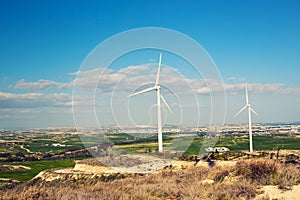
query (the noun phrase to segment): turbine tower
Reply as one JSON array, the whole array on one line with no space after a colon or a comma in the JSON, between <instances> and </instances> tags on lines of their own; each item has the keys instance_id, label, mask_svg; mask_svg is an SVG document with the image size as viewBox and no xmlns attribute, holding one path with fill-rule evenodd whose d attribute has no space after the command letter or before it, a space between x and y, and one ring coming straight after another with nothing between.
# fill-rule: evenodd
<instances>
[{"instance_id":1,"label":"turbine tower","mask_svg":"<svg viewBox=\"0 0 300 200\"><path fill-rule=\"evenodd\" d=\"M172 114L172 111L170 107L167 103L165 99L162 95L160 89L159 81L160 75L160 71L162 59L162 54L160 53L158 68L156 78L155 84L154 86L143 90L129 95L129 97L144 93L154 90L156 91L157 107L157 121L158 139L158 150L159 152L163 152L163 145L162 132L162 128L161 109L161 99Z\"/></svg>"},{"instance_id":2,"label":"turbine tower","mask_svg":"<svg viewBox=\"0 0 300 200\"><path fill-rule=\"evenodd\" d=\"M246 101L246 105L239 111L234 115L234 118L242 112L243 110L248 109L248 120L249 136L249 152L251 153L253 152L253 148L252 133L252 129L251 112L252 112L256 115L258 116L258 114L252 109L250 103L249 105L248 94L247 84L245 85Z\"/></svg>"}]
</instances>

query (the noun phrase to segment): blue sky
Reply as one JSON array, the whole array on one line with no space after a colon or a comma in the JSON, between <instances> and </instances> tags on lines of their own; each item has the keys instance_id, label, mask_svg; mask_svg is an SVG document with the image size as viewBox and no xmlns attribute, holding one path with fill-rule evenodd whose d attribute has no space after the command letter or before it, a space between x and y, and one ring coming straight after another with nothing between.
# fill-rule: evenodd
<instances>
[{"instance_id":1,"label":"blue sky","mask_svg":"<svg viewBox=\"0 0 300 200\"><path fill-rule=\"evenodd\" d=\"M90 1L86 2L82 1L5 1L0 2L0 90L2 94L0 104L0 128L34 127L53 126L70 126L74 125L67 97L62 96L73 93L69 86L58 86L54 83L70 83L75 77L69 74L76 72L85 58L96 45L115 34L130 29L142 27L162 27L182 32L195 40L205 48L217 65L223 79L227 84L239 85L246 81L255 85L252 98L253 103L257 107L256 111L263 115L255 121L269 122L276 121L300 121L299 107L300 97L299 93L300 83L298 77L300 73L300 39L300 3L296 1L169 1ZM228 116L225 121L237 123L245 121L245 117L234 120L230 117L244 102L242 89L237 94L233 95L228 94ZM42 80L52 81L52 86L44 90L16 88L16 84L23 79L27 82L36 82ZM39 93L40 97L35 97L34 104L29 106L27 96L20 100L18 94L27 94L30 93ZM282 84L278 90L257 92L264 84ZM55 102L47 102L57 93ZM148 60L157 59L151 55ZM225 81L231 77L231 83Z\"/></svg>"}]
</instances>

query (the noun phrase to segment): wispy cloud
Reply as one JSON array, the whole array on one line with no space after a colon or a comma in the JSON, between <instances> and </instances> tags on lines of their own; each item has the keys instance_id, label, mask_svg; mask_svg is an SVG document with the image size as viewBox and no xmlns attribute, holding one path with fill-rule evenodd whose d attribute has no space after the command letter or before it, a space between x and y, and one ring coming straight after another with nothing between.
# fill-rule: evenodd
<instances>
[{"instance_id":1,"label":"wispy cloud","mask_svg":"<svg viewBox=\"0 0 300 200\"><path fill-rule=\"evenodd\" d=\"M32 109L22 109L16 108L18 109L10 108L2 108L4 109L0 109L0 119L20 119L29 118L33 118L33 116L40 113L41 111L42 110Z\"/></svg>"},{"instance_id":2,"label":"wispy cloud","mask_svg":"<svg viewBox=\"0 0 300 200\"><path fill-rule=\"evenodd\" d=\"M137 74L141 72L148 71L150 66L148 65L142 65L140 66L129 66L125 68L120 69L117 73L126 74Z\"/></svg>"},{"instance_id":3,"label":"wispy cloud","mask_svg":"<svg viewBox=\"0 0 300 200\"><path fill-rule=\"evenodd\" d=\"M73 87L71 83L62 83L49 80L44 80L42 79L35 82L28 82L23 79L19 81L12 87L18 90L41 90L52 87L56 87L60 89L67 88Z\"/></svg>"},{"instance_id":4,"label":"wispy cloud","mask_svg":"<svg viewBox=\"0 0 300 200\"><path fill-rule=\"evenodd\" d=\"M4 82L8 80L8 78L6 77L1 77L0 80L0 82Z\"/></svg>"},{"instance_id":5,"label":"wispy cloud","mask_svg":"<svg viewBox=\"0 0 300 200\"><path fill-rule=\"evenodd\" d=\"M300 88L285 88L285 89L278 91L282 94L291 94L300 95Z\"/></svg>"},{"instance_id":6,"label":"wispy cloud","mask_svg":"<svg viewBox=\"0 0 300 200\"><path fill-rule=\"evenodd\" d=\"M110 92L116 88L120 91L131 91L144 85L148 84L152 84L155 82L156 74L156 70L154 70L149 66L130 66L115 72L111 70L105 72L104 69L100 68L78 73L78 77L73 82L76 86L94 89L97 87L101 90L106 92ZM221 92L225 90L227 94L244 94L245 88L245 83L233 83L237 78L233 77L229 78L227 82L223 83L217 80L209 79L193 79L184 77L176 70L169 68L163 68L161 74L160 81L162 85L172 88L174 91L180 94L194 93L204 95ZM296 95L300 94L300 88L287 88L283 83L269 83L265 84L259 83L248 84L248 90L253 93L260 94L274 93L283 94L294 94Z\"/></svg>"},{"instance_id":7,"label":"wispy cloud","mask_svg":"<svg viewBox=\"0 0 300 200\"><path fill-rule=\"evenodd\" d=\"M226 82L230 82L228 83L235 81L236 79L236 77L231 77L227 79Z\"/></svg>"},{"instance_id":8,"label":"wispy cloud","mask_svg":"<svg viewBox=\"0 0 300 200\"><path fill-rule=\"evenodd\" d=\"M130 93L135 90L137 90L144 86L154 84L156 77L156 68L150 65L142 65L140 66L129 66L116 71L110 69L98 68L86 71L81 71L70 73L70 75L77 75L72 81L66 83L62 83L49 80L41 80L34 82L28 82L23 79L17 82L13 88L20 90L37 90L39 91L47 88L54 87L59 91L59 89L71 89L73 86L94 91L96 86L98 92L102 92L104 96L109 97L112 93L125 92ZM225 91L227 95L233 95L244 94L245 90L245 83L230 83L237 78L231 76L226 83L211 79L193 79L182 76L176 69L168 68L162 68L160 82L164 90L169 90L178 95L194 95L192 94L205 95L216 94ZM40 92L26 93L20 94L0 92L0 108L10 108L15 107L28 108L45 106L68 107L74 104L80 104L88 106L92 106L95 102L94 97L80 96L73 97L73 103L71 94L62 93L44 94ZM266 94L275 93L281 95L293 94L294 95L300 95L300 88L287 88L283 83L271 83L267 84L255 83L250 83L248 87L249 92L256 94Z\"/></svg>"},{"instance_id":9,"label":"wispy cloud","mask_svg":"<svg viewBox=\"0 0 300 200\"><path fill-rule=\"evenodd\" d=\"M71 106L72 102L71 95L64 93L45 94L39 93L30 93L20 94L8 93L0 92L0 108L32 108L41 107L62 106Z\"/></svg>"},{"instance_id":10,"label":"wispy cloud","mask_svg":"<svg viewBox=\"0 0 300 200\"><path fill-rule=\"evenodd\" d=\"M261 94L271 93L278 92L284 90L284 85L280 83L264 84L255 83L253 84L248 84L248 91L252 93ZM224 87L227 93L232 94L237 94L244 93L245 91L245 84L243 83L240 83L236 84L224 84Z\"/></svg>"}]
</instances>

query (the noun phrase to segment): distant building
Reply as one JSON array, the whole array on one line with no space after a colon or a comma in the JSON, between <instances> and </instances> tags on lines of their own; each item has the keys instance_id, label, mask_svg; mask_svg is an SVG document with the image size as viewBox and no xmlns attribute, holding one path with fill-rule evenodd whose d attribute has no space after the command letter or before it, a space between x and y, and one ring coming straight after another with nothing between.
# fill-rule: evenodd
<instances>
[{"instance_id":1,"label":"distant building","mask_svg":"<svg viewBox=\"0 0 300 200\"><path fill-rule=\"evenodd\" d=\"M208 152L221 152L230 151L230 149L226 147L209 147L204 149Z\"/></svg>"},{"instance_id":2,"label":"distant building","mask_svg":"<svg viewBox=\"0 0 300 200\"><path fill-rule=\"evenodd\" d=\"M58 143L53 143L52 146L57 147L65 147L67 145Z\"/></svg>"}]
</instances>

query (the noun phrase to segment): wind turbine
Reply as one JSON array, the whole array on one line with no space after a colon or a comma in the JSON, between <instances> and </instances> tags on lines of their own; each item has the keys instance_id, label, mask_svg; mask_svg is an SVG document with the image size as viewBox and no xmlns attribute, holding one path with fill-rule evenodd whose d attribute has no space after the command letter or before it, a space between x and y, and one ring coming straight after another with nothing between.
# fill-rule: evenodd
<instances>
[{"instance_id":1,"label":"wind turbine","mask_svg":"<svg viewBox=\"0 0 300 200\"><path fill-rule=\"evenodd\" d=\"M249 152L252 153L253 151L252 133L252 129L251 112L252 112L256 115L258 116L258 114L252 109L250 103L249 105L248 94L247 84L245 84L246 101L246 105L239 111L234 115L234 118L242 112L243 110L248 109L248 120L249 136Z\"/></svg>"},{"instance_id":2,"label":"wind turbine","mask_svg":"<svg viewBox=\"0 0 300 200\"><path fill-rule=\"evenodd\" d=\"M140 91L129 95L129 97L130 97L144 93L154 90L156 91L157 107L157 121L158 139L158 148L159 152L163 152L163 147L162 132L162 128L161 109L161 99L172 114L172 111L170 107L167 103L165 99L162 95L160 89L159 81L160 75L160 71L162 59L162 54L160 53L158 68L156 77L156 81L154 86Z\"/></svg>"}]
</instances>

